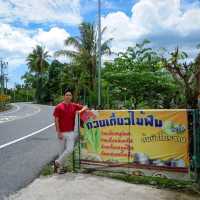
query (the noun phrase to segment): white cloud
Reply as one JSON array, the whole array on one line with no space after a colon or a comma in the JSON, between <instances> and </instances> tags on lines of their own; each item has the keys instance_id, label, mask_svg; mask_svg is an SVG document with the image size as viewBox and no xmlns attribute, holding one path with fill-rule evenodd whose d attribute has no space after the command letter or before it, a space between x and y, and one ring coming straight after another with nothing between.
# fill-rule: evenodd
<instances>
[{"instance_id":1,"label":"white cloud","mask_svg":"<svg viewBox=\"0 0 200 200\"><path fill-rule=\"evenodd\" d=\"M197 8L189 10L183 14L179 21L179 24L177 25L177 29L182 35L186 36L195 32L198 32L200 35L200 8Z\"/></svg>"},{"instance_id":2,"label":"white cloud","mask_svg":"<svg viewBox=\"0 0 200 200\"><path fill-rule=\"evenodd\" d=\"M57 50L65 48L64 47L64 40L68 38L70 35L63 29L57 28L59 27L53 27L55 28L51 28L49 31L45 31L41 29L39 29L37 34L33 39L39 44L47 48L48 50L48 51L52 52Z\"/></svg>"},{"instance_id":3,"label":"white cloud","mask_svg":"<svg viewBox=\"0 0 200 200\"><path fill-rule=\"evenodd\" d=\"M45 31L42 29L37 30L34 35L30 32L24 29L17 28L10 26L12 25L5 24L1 24L0 22L0 53L1 57L9 62L9 71L11 71L15 70L22 65L26 64L26 56L32 51L34 47L38 44L43 46L49 51L50 55L53 55L53 52L64 48L64 40L71 35L63 29L56 27L51 28L49 31Z\"/></svg>"},{"instance_id":4,"label":"white cloud","mask_svg":"<svg viewBox=\"0 0 200 200\"><path fill-rule=\"evenodd\" d=\"M0 31L1 29L0 36L0 49L1 53L2 51L8 54L17 54L19 53L24 55L25 54L29 51L31 47L35 45L35 42L29 35L26 31L22 29L18 29L11 26L7 24L1 24L0 22Z\"/></svg>"},{"instance_id":5,"label":"white cloud","mask_svg":"<svg viewBox=\"0 0 200 200\"><path fill-rule=\"evenodd\" d=\"M0 0L0 18L5 22L20 22L24 24L27 24L32 22L35 23L51 23L58 22L66 24L75 25L80 23L82 19L80 15L80 4L79 0L25 0L8 0L10 1L4 0Z\"/></svg>"},{"instance_id":6,"label":"white cloud","mask_svg":"<svg viewBox=\"0 0 200 200\"><path fill-rule=\"evenodd\" d=\"M132 13L133 13L131 18L133 22L134 23L141 27L145 28L147 32L151 32L154 31L158 32L162 30L165 30L169 28L175 24L181 14L180 5L180 0L141 0L136 4L134 5L132 9Z\"/></svg>"},{"instance_id":7,"label":"white cloud","mask_svg":"<svg viewBox=\"0 0 200 200\"><path fill-rule=\"evenodd\" d=\"M129 46L134 44L140 40L146 38L153 38L158 41L161 43L166 40L170 45L170 36L173 44L176 38L177 42L174 46L175 46L182 40L190 42L198 33L200 36L200 9L199 4L195 4L191 7L185 7L183 10L182 7L183 1L179 0L140 0L135 4L133 6L132 10L132 14L130 17L125 14L126 13L120 12L111 13L102 18L103 26L107 26L107 31L104 36L104 38L114 38L112 45L112 49L115 51L119 51L123 50Z\"/></svg>"},{"instance_id":8,"label":"white cloud","mask_svg":"<svg viewBox=\"0 0 200 200\"><path fill-rule=\"evenodd\" d=\"M140 27L136 24L132 22L131 18L128 17L125 13L121 12L114 12L116 13L111 13L107 15L108 16L102 18L102 21L103 27L107 27L107 29L103 36L104 40L111 38L113 38L114 39L112 43L112 49L113 51L117 51L121 50L125 48L133 42L131 41L136 41L141 35L145 33L145 29L144 29Z\"/></svg>"}]
</instances>

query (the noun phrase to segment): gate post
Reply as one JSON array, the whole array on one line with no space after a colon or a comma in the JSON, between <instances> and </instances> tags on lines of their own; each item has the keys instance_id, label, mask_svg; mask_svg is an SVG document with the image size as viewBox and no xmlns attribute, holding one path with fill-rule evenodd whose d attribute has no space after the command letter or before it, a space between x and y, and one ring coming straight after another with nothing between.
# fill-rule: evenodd
<instances>
[{"instance_id":1,"label":"gate post","mask_svg":"<svg viewBox=\"0 0 200 200\"><path fill-rule=\"evenodd\" d=\"M199 185L200 187L200 109L197 109L193 112L195 112L193 116L194 116L193 121L194 124L196 124L192 127L194 127L193 134L193 135L194 143L193 141L194 149L194 155L193 155L195 171L196 181Z\"/></svg>"},{"instance_id":2,"label":"gate post","mask_svg":"<svg viewBox=\"0 0 200 200\"><path fill-rule=\"evenodd\" d=\"M80 128L80 113L77 113L75 119L75 126L74 130L78 135L77 134L77 139L75 143L74 150L72 156L73 171L76 172L77 172L77 168L79 171L81 167L80 164L81 166L80 159L81 143L80 139L81 141Z\"/></svg>"}]
</instances>

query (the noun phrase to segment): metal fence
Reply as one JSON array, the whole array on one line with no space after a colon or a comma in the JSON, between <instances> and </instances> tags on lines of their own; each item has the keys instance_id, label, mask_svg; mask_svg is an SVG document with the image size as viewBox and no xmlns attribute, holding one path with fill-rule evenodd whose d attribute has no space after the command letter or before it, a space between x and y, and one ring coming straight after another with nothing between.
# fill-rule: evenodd
<instances>
[{"instance_id":1,"label":"metal fence","mask_svg":"<svg viewBox=\"0 0 200 200\"><path fill-rule=\"evenodd\" d=\"M200 185L200 110L198 109L194 110L192 112L193 119L192 120L192 134L193 132L191 143L192 148L193 146L192 157L192 161L191 165L193 168L195 175L195 181L199 183Z\"/></svg>"}]
</instances>

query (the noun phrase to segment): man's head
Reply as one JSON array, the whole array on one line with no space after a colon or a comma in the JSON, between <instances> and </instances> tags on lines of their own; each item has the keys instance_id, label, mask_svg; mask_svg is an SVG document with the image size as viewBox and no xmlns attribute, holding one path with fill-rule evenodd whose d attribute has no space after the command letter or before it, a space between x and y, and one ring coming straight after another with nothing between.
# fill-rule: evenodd
<instances>
[{"instance_id":1,"label":"man's head","mask_svg":"<svg viewBox=\"0 0 200 200\"><path fill-rule=\"evenodd\" d=\"M72 101L72 90L70 89L65 89L64 94L64 100L67 104L68 103Z\"/></svg>"}]
</instances>

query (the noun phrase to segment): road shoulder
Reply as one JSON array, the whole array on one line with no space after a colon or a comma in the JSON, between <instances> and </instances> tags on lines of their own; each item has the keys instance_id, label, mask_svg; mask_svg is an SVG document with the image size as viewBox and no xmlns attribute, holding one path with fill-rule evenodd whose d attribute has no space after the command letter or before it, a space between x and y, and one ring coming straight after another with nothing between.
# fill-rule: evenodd
<instances>
[{"instance_id":1,"label":"road shoulder","mask_svg":"<svg viewBox=\"0 0 200 200\"><path fill-rule=\"evenodd\" d=\"M14 195L9 197L10 200L24 200L28 199L31 200L40 199L47 200L51 199L56 200L62 200L67 198L69 200L78 200L82 199L91 200L95 199L98 200L108 200L112 199L119 200L123 199L130 200L134 199L141 200L146 200L144 199L153 200L179 199L190 200L195 200L199 199L199 197L174 191L161 189L157 189L150 186L132 184L108 178L102 177L98 177L93 175L85 174L78 174L68 173L64 175L55 175L47 177L41 177L37 179L31 184Z\"/></svg>"}]
</instances>

